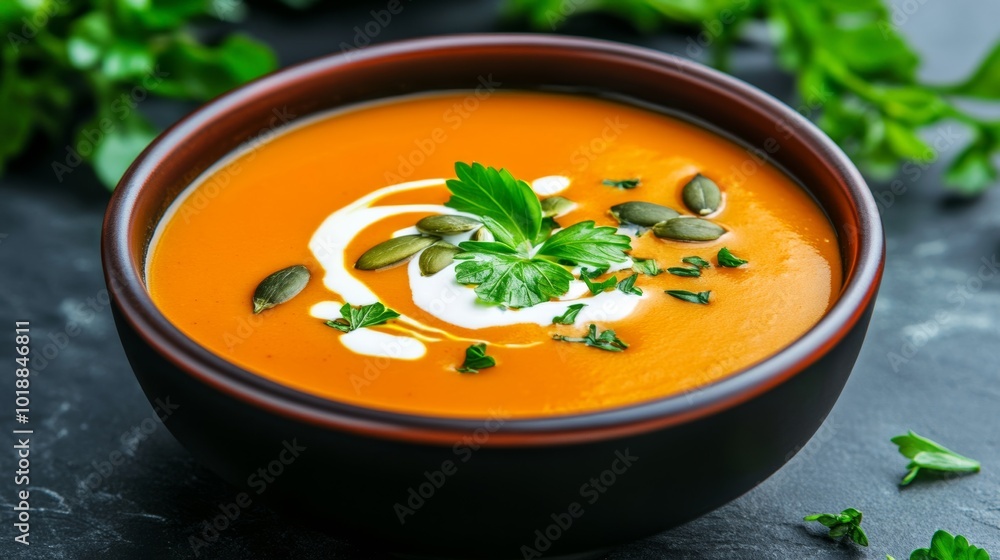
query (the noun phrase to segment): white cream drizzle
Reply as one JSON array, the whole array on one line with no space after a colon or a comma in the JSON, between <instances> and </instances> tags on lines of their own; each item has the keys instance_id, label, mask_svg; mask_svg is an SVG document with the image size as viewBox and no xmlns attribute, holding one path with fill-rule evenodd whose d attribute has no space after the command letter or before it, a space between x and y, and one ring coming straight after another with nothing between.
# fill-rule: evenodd
<instances>
[{"instance_id":1,"label":"white cream drizzle","mask_svg":"<svg viewBox=\"0 0 1000 560\"><path fill-rule=\"evenodd\" d=\"M420 275L418 259L414 258L406 267L414 305L444 322L463 328L474 329L521 324L551 325L554 317L564 314L572 304L585 303L574 324L581 326L589 323L620 320L630 315L645 297L610 291L591 296L583 281L573 280L568 292L558 299L522 309L509 309L479 302L473 288L456 283L453 264L433 276ZM371 206L378 200L396 193L442 185L445 179L430 179L389 186L370 193L331 214L319 227L310 241L309 248L325 270L324 285L355 306L379 302L379 297L349 271L353 267L345 261L345 250L355 237L369 225L392 216L410 213L464 214L442 205L418 204ZM371 328L355 330L339 337L346 348L359 354L410 360L419 359L427 352L423 342L440 340L424 333L434 333L450 339L473 340L455 336L444 330L427 325L404 315L397 322L413 328L397 326L393 329L408 332L406 336L393 335ZM537 193L547 196L560 192L569 186L569 178L552 176L535 180L531 185ZM341 303L326 300L311 307L311 315L327 320L339 318ZM444 238L448 242L457 244L470 238L468 233ZM394 232L393 237L417 233L416 227L409 227ZM612 271L628 269L632 263L628 261L612 266ZM509 346L530 346L536 343Z\"/></svg>"}]
</instances>

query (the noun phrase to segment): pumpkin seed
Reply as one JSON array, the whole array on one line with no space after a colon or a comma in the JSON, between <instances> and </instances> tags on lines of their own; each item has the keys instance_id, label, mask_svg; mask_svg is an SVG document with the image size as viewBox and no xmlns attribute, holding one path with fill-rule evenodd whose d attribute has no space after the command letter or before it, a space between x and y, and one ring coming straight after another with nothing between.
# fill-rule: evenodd
<instances>
[{"instance_id":1,"label":"pumpkin seed","mask_svg":"<svg viewBox=\"0 0 1000 560\"><path fill-rule=\"evenodd\" d=\"M440 238L435 236L413 235L404 235L381 243L371 248L362 255L355 264L356 269L369 271L383 269L400 264L410 259L420 251L437 242Z\"/></svg>"},{"instance_id":2,"label":"pumpkin seed","mask_svg":"<svg viewBox=\"0 0 1000 560\"><path fill-rule=\"evenodd\" d=\"M471 231L483 225L480 221L465 216L441 214L428 216L418 221L416 224L417 229L423 233L434 235L452 235Z\"/></svg>"},{"instance_id":3,"label":"pumpkin seed","mask_svg":"<svg viewBox=\"0 0 1000 560\"><path fill-rule=\"evenodd\" d=\"M671 208L657 204L639 201L632 201L620 204L611 207L610 212L619 222L632 224L647 227L651 227L659 223L675 218L679 217L679 213Z\"/></svg>"},{"instance_id":4,"label":"pumpkin seed","mask_svg":"<svg viewBox=\"0 0 1000 560\"><path fill-rule=\"evenodd\" d=\"M430 276L436 274L454 262L454 256L462 251L460 248L447 242L440 241L424 250L420 255L418 263L422 276Z\"/></svg>"},{"instance_id":5,"label":"pumpkin seed","mask_svg":"<svg viewBox=\"0 0 1000 560\"><path fill-rule=\"evenodd\" d=\"M309 282L311 275L308 269L302 265L294 265L273 273L264 279L256 288L252 299L253 313L257 314L291 300L303 290Z\"/></svg>"},{"instance_id":6,"label":"pumpkin seed","mask_svg":"<svg viewBox=\"0 0 1000 560\"><path fill-rule=\"evenodd\" d=\"M698 173L694 178L689 181L683 188L682 193L682 197L685 204L690 210L696 214L704 216L715 212L721 204L721 191L714 181Z\"/></svg>"},{"instance_id":7,"label":"pumpkin seed","mask_svg":"<svg viewBox=\"0 0 1000 560\"><path fill-rule=\"evenodd\" d=\"M716 223L700 218L682 218L671 219L655 225L653 229L654 234L658 237L682 241L712 241L722 236L727 231Z\"/></svg>"}]
</instances>

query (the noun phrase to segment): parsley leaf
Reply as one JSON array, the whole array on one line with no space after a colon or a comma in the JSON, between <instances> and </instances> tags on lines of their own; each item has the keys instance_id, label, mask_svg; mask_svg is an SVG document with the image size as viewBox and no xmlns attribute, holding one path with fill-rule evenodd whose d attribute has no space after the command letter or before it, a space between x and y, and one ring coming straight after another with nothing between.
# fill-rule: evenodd
<instances>
[{"instance_id":1,"label":"parsley leaf","mask_svg":"<svg viewBox=\"0 0 1000 560\"><path fill-rule=\"evenodd\" d=\"M664 292L673 297L687 302L699 304L708 304L711 291L706 291L695 293L683 290L668 290Z\"/></svg>"},{"instance_id":2,"label":"parsley leaf","mask_svg":"<svg viewBox=\"0 0 1000 560\"><path fill-rule=\"evenodd\" d=\"M861 546L867 547L869 542L865 532L860 526L862 521L863 513L853 508L844 509L840 514L815 514L804 517L804 521L813 521L818 522L830 529L828 534L830 538L837 539L847 536L854 542Z\"/></svg>"},{"instance_id":3,"label":"parsley leaf","mask_svg":"<svg viewBox=\"0 0 1000 560\"><path fill-rule=\"evenodd\" d=\"M643 292L640 288L635 287L635 283L640 273L635 273L624 279L617 284L617 289L626 294L642 296Z\"/></svg>"},{"instance_id":4,"label":"parsley leaf","mask_svg":"<svg viewBox=\"0 0 1000 560\"><path fill-rule=\"evenodd\" d=\"M446 181L452 196L447 206L477 215L496 241L467 241L458 245L463 252L454 256L460 263L455 267L457 282L476 286L475 290L481 300L516 308L533 306L568 292L573 276L563 265L587 265L607 268L610 263L624 262L628 258L625 252L631 249L630 237L618 234L614 227L596 227L592 220L571 225L544 239L557 225L554 220L545 220L537 197L527 184L514 178L508 171L485 167L477 163L470 165L459 162L455 166L458 179ZM534 244L540 244L533 253Z\"/></svg>"},{"instance_id":5,"label":"parsley leaf","mask_svg":"<svg viewBox=\"0 0 1000 560\"><path fill-rule=\"evenodd\" d=\"M487 344L483 343L479 343L469 346L466 350L465 359L461 367L457 368L457 371L463 373L477 373L482 369L490 368L495 366L496 362L494 358L486 355Z\"/></svg>"},{"instance_id":6,"label":"parsley leaf","mask_svg":"<svg viewBox=\"0 0 1000 560\"><path fill-rule=\"evenodd\" d=\"M530 248L541 228L542 212L539 200L528 184L515 178L505 169L500 170L477 163L469 164L459 162L454 165L458 179L448 180L446 184L452 195L445 206L479 216L496 240L514 248Z\"/></svg>"},{"instance_id":7,"label":"parsley leaf","mask_svg":"<svg viewBox=\"0 0 1000 560\"><path fill-rule=\"evenodd\" d=\"M564 314L553 318L553 324L558 324L569 325L574 324L576 319L580 312L587 304L571 304Z\"/></svg>"},{"instance_id":8,"label":"parsley leaf","mask_svg":"<svg viewBox=\"0 0 1000 560\"><path fill-rule=\"evenodd\" d=\"M598 294L610 289L615 288L618 283L617 276L612 276L602 282L596 282L590 279L593 277L581 273L581 279L585 283L592 294Z\"/></svg>"},{"instance_id":9,"label":"parsley leaf","mask_svg":"<svg viewBox=\"0 0 1000 560\"><path fill-rule=\"evenodd\" d=\"M618 234L616 228L607 226L595 227L594 221L582 221L559 231L542 244L536 254L569 261L582 265L597 266L606 266L610 263L620 263L627 260L626 251L631 249L631 239L625 235Z\"/></svg>"},{"instance_id":10,"label":"parsley leaf","mask_svg":"<svg viewBox=\"0 0 1000 560\"><path fill-rule=\"evenodd\" d=\"M701 269L710 268L711 264L707 261L697 256L690 256L682 258L682 262L695 266Z\"/></svg>"},{"instance_id":11,"label":"parsley leaf","mask_svg":"<svg viewBox=\"0 0 1000 560\"><path fill-rule=\"evenodd\" d=\"M386 307L380 302L372 304L355 307L348 303L344 304L340 310L342 317L338 319L326 322L326 325L346 333L362 328L380 325L399 317L399 313Z\"/></svg>"},{"instance_id":12,"label":"parsley leaf","mask_svg":"<svg viewBox=\"0 0 1000 560\"><path fill-rule=\"evenodd\" d=\"M696 267L671 267L667 269L667 272L673 275L685 277L701 277L701 272L700 268Z\"/></svg>"},{"instance_id":13,"label":"parsley leaf","mask_svg":"<svg viewBox=\"0 0 1000 560\"><path fill-rule=\"evenodd\" d=\"M553 340L576 343L583 343L588 346L611 352L620 352L629 347L629 345L617 337L613 330L604 330L598 334L597 328L595 324L590 324L586 336L582 337L569 337L557 334L552 335Z\"/></svg>"},{"instance_id":14,"label":"parsley leaf","mask_svg":"<svg viewBox=\"0 0 1000 560\"><path fill-rule=\"evenodd\" d=\"M900 453L911 460L907 467L909 471L900 482L901 486L908 485L919 473L923 469L940 472L980 472L980 462L960 455L948 449L933 441L909 431L908 434L898 436L891 439L899 448Z\"/></svg>"},{"instance_id":15,"label":"parsley leaf","mask_svg":"<svg viewBox=\"0 0 1000 560\"><path fill-rule=\"evenodd\" d=\"M641 183L641 179L633 179L615 180L609 179L603 179L602 184L606 186L629 190L638 187Z\"/></svg>"},{"instance_id":16,"label":"parsley leaf","mask_svg":"<svg viewBox=\"0 0 1000 560\"><path fill-rule=\"evenodd\" d=\"M487 302L500 304L516 308L529 307L562 295L568 291L573 275L564 267L548 260L531 258L500 242L484 242L466 241L458 245L463 251L454 257L461 262L455 268L457 282L464 284L477 284L475 290L479 298Z\"/></svg>"},{"instance_id":17,"label":"parsley leaf","mask_svg":"<svg viewBox=\"0 0 1000 560\"><path fill-rule=\"evenodd\" d=\"M721 267L735 268L747 263L748 261L737 257L730 252L725 246L718 251L717 260Z\"/></svg>"},{"instance_id":18,"label":"parsley leaf","mask_svg":"<svg viewBox=\"0 0 1000 560\"><path fill-rule=\"evenodd\" d=\"M645 259L634 257L632 257L633 264L632 269L636 272L646 274L652 276L656 276L663 272L659 267L657 263L654 259Z\"/></svg>"},{"instance_id":19,"label":"parsley leaf","mask_svg":"<svg viewBox=\"0 0 1000 560\"><path fill-rule=\"evenodd\" d=\"M969 543L965 537L960 535L952 535L946 531L940 530L933 535L930 548L924 548L915 550L911 553L910 560L990 560L990 555L987 551ZM889 560L894 560L891 556L887 556Z\"/></svg>"}]
</instances>

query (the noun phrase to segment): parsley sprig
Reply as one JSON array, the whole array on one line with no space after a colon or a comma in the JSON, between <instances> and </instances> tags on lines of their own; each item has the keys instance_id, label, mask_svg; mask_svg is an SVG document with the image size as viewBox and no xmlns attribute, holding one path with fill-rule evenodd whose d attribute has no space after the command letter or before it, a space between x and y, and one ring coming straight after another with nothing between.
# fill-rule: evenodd
<instances>
[{"instance_id":1,"label":"parsley sprig","mask_svg":"<svg viewBox=\"0 0 1000 560\"><path fill-rule=\"evenodd\" d=\"M890 440L899 447L899 452L911 460L907 466L909 470L900 483L901 487L910 484L922 470L926 470L938 472L950 472L971 473L980 471L980 462L958 454L931 440L918 435L911 430L906 434L895 437Z\"/></svg>"},{"instance_id":2,"label":"parsley sprig","mask_svg":"<svg viewBox=\"0 0 1000 560\"><path fill-rule=\"evenodd\" d=\"M466 349L464 362L461 366L457 368L458 372L470 374L478 373L482 369L490 368L495 366L496 362L494 358L486 355L487 343L479 343L470 346Z\"/></svg>"},{"instance_id":3,"label":"parsley sprig","mask_svg":"<svg viewBox=\"0 0 1000 560\"><path fill-rule=\"evenodd\" d=\"M355 307L348 303L344 304L340 310L342 317L331 321L327 321L326 325L346 333L359 329L384 324L388 321L400 317L399 313L386 307L380 302Z\"/></svg>"},{"instance_id":4,"label":"parsley sprig","mask_svg":"<svg viewBox=\"0 0 1000 560\"><path fill-rule=\"evenodd\" d=\"M446 204L452 208L479 216L496 241L466 241L459 245L463 252L457 255L456 277L458 282L475 286L477 296L483 301L515 308L530 307L565 294L574 278L563 262L607 268L610 264L624 262L631 247L629 237L618 234L615 227L599 227L592 221L579 222L559 231L545 239L539 239L542 230L543 214L539 200L528 184L513 177L507 170L460 162L455 165L457 178L446 183L453 196Z\"/></svg>"},{"instance_id":5,"label":"parsley sprig","mask_svg":"<svg viewBox=\"0 0 1000 560\"><path fill-rule=\"evenodd\" d=\"M990 554L985 550L969 543L965 537L960 535L952 535L946 531L938 530L932 537L930 548L923 548L915 550L909 555L910 560L990 560ZM896 560L891 556L887 555L887 560Z\"/></svg>"},{"instance_id":6,"label":"parsley sprig","mask_svg":"<svg viewBox=\"0 0 1000 560\"><path fill-rule=\"evenodd\" d=\"M604 330L599 333L595 324L590 324L586 335L582 337L572 337L556 334L551 335L554 340L575 343L582 343L588 346L607 351L616 352L621 352L630 346L620 339L612 329Z\"/></svg>"},{"instance_id":7,"label":"parsley sprig","mask_svg":"<svg viewBox=\"0 0 1000 560\"><path fill-rule=\"evenodd\" d=\"M815 514L804 517L804 521L815 521L830 529L828 535L830 538L837 539L847 536L854 542L861 546L867 547L869 543L867 536L861 525L863 514L859 510L852 508L847 508L839 514Z\"/></svg>"}]
</instances>

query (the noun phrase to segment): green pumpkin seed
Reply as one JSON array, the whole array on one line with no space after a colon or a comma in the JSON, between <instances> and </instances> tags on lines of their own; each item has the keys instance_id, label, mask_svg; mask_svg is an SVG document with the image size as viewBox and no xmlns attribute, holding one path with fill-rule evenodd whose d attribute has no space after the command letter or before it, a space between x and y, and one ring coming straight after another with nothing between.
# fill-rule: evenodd
<instances>
[{"instance_id":1,"label":"green pumpkin seed","mask_svg":"<svg viewBox=\"0 0 1000 560\"><path fill-rule=\"evenodd\" d=\"M710 221L699 218L682 218L673 219L657 224L653 228L654 234L658 237L682 241L711 241L719 238L726 232L724 228Z\"/></svg>"},{"instance_id":2,"label":"green pumpkin seed","mask_svg":"<svg viewBox=\"0 0 1000 560\"><path fill-rule=\"evenodd\" d=\"M685 204L690 210L696 214L704 216L715 212L721 204L721 191L714 181L698 173L694 178L689 181L684 187L682 191L682 197Z\"/></svg>"},{"instance_id":3,"label":"green pumpkin seed","mask_svg":"<svg viewBox=\"0 0 1000 560\"><path fill-rule=\"evenodd\" d=\"M309 282L311 275L308 269L302 265L295 265L273 273L264 279L257 287L253 295L252 302L254 315L266 310L291 300L303 290Z\"/></svg>"},{"instance_id":4,"label":"green pumpkin seed","mask_svg":"<svg viewBox=\"0 0 1000 560\"><path fill-rule=\"evenodd\" d=\"M542 207L544 217L558 217L571 211L577 205L572 201L560 196L554 196L541 200L541 209Z\"/></svg>"},{"instance_id":5,"label":"green pumpkin seed","mask_svg":"<svg viewBox=\"0 0 1000 560\"><path fill-rule=\"evenodd\" d=\"M460 248L447 242L440 241L424 250L420 255L418 263L422 276L430 276L436 274L454 262L454 256L462 251Z\"/></svg>"},{"instance_id":6,"label":"green pumpkin seed","mask_svg":"<svg viewBox=\"0 0 1000 560\"><path fill-rule=\"evenodd\" d=\"M483 225L480 221L468 217L457 215L432 215L419 220L416 224L417 229L423 233L434 235L452 235L471 231Z\"/></svg>"},{"instance_id":7,"label":"green pumpkin seed","mask_svg":"<svg viewBox=\"0 0 1000 560\"><path fill-rule=\"evenodd\" d=\"M405 262L422 250L437 242L440 238L435 236L413 235L404 235L381 243L373 247L364 253L355 264L355 268L368 271L384 269Z\"/></svg>"},{"instance_id":8,"label":"green pumpkin seed","mask_svg":"<svg viewBox=\"0 0 1000 560\"><path fill-rule=\"evenodd\" d=\"M611 207L610 212L620 223L625 223L637 225L645 227L651 227L659 223L678 217L680 214L676 211L668 207L653 203L638 201L632 201L620 204Z\"/></svg>"}]
</instances>

